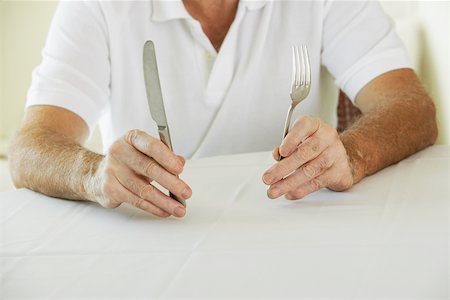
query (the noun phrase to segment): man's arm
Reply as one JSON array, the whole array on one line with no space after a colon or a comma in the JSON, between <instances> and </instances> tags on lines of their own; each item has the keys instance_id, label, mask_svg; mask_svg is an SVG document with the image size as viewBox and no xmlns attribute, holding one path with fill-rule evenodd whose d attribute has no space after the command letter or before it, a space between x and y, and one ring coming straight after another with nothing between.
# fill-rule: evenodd
<instances>
[{"instance_id":1,"label":"man's arm","mask_svg":"<svg viewBox=\"0 0 450 300\"><path fill-rule=\"evenodd\" d=\"M346 190L366 176L374 173L434 143L437 136L437 129L434 105L412 69L399 69L384 74L369 82L357 96L356 102L363 114L356 123L340 135L333 128L316 118L306 117L297 120L279 148L274 150L274 158L277 159L278 153L287 158L277 163L264 173L263 181L269 185L268 196L274 198L284 195L289 199L299 199L324 187L336 190Z\"/></svg>"},{"instance_id":2,"label":"man's arm","mask_svg":"<svg viewBox=\"0 0 450 300\"><path fill-rule=\"evenodd\" d=\"M87 150L82 146L88 135L88 127L79 116L65 109L52 106L33 106L28 108L24 120L13 141L10 150L10 168L13 181L17 188L25 187L50 196L69 199L95 201L106 207L116 207L125 202L158 216L165 217L171 215L182 216L186 213L180 204L149 184L150 180L155 180L181 198L186 199L190 197L192 191L184 182L176 177L183 169L184 159L173 154L162 142L134 129L113 144L105 156Z\"/></svg>"},{"instance_id":3,"label":"man's arm","mask_svg":"<svg viewBox=\"0 0 450 300\"><path fill-rule=\"evenodd\" d=\"M89 194L85 186L86 178L95 173L102 156L81 147L88 137L88 127L81 118L65 109L49 106L31 106L26 112L23 123L12 142L9 153L9 160L12 179L17 188L25 187L51 196L69 199L89 199Z\"/></svg>"},{"instance_id":4,"label":"man's arm","mask_svg":"<svg viewBox=\"0 0 450 300\"><path fill-rule=\"evenodd\" d=\"M354 182L358 182L366 176L372 174L385 167L397 162L410 155L434 143L438 133L436 121L435 105L412 69L401 69L389 72L373 80L363 88L356 98L356 104L361 110L363 114L361 118L340 136L349 156L353 169Z\"/></svg>"}]
</instances>

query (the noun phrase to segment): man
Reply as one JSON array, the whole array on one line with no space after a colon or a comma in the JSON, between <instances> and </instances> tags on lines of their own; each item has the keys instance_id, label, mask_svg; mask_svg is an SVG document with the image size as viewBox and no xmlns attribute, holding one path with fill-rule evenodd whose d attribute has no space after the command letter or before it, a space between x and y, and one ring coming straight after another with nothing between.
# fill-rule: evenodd
<instances>
[{"instance_id":1,"label":"man","mask_svg":"<svg viewBox=\"0 0 450 300\"><path fill-rule=\"evenodd\" d=\"M53 20L43 55L43 62L33 73L33 82L28 95L26 115L11 147L10 158L12 179L17 187L26 187L54 197L95 201L106 207L114 208L125 202L161 217L183 217L186 212L182 206L149 183L154 180L180 198L188 199L192 193L189 185L176 176L182 172L185 160L160 142L147 106L142 69L142 48L147 39L155 43L163 94L175 152L190 157L273 149L279 142L286 110L290 102L288 94L291 70L291 45L306 44L310 54L312 73L312 87L309 96L297 109L297 119L279 148L274 150L275 159L280 154L286 158L276 163L262 175L270 198L299 199L321 188L344 191L363 178L433 143L437 135L434 106L409 64L405 52L388 19L376 2L292 1L182 0L175 1L123 2L65 2L60 5ZM339 86L360 108L364 115L342 135L321 120L321 108L331 99L321 99L318 84L321 64L328 68ZM105 155L94 153L82 147L98 120L102 131Z\"/></svg>"}]
</instances>

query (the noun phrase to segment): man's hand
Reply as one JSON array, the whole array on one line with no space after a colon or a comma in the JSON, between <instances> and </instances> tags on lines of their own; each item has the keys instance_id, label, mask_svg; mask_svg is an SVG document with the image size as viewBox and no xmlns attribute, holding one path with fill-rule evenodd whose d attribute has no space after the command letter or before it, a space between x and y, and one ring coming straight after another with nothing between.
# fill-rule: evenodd
<instances>
[{"instance_id":1,"label":"man's hand","mask_svg":"<svg viewBox=\"0 0 450 300\"><path fill-rule=\"evenodd\" d=\"M273 151L273 156L275 160L279 160L279 155L286 157L277 163L264 173L263 178L264 183L270 186L267 193L270 198L275 198L285 195L286 199L293 200L300 199L311 193L323 188L327 188L338 191L346 190L352 186L353 182L352 171L346 151L335 129L329 126L317 118L309 117L304 117L297 120L284 140L281 146Z\"/></svg>"},{"instance_id":2,"label":"man's hand","mask_svg":"<svg viewBox=\"0 0 450 300\"><path fill-rule=\"evenodd\" d=\"M183 181L176 176L182 172L185 161L183 157L175 155L169 148L160 141L139 130L132 130L113 144L99 165L93 180L91 193L93 197L89 199L99 203L105 207L114 208L125 202L160 217L167 217L171 215L182 218L186 212L182 204L166 195L149 182L154 181L182 199L188 199L192 193L190 187Z\"/></svg>"},{"instance_id":3,"label":"man's hand","mask_svg":"<svg viewBox=\"0 0 450 300\"><path fill-rule=\"evenodd\" d=\"M154 181L184 200L191 196L191 189L175 175L181 174L185 159L174 154L160 141L138 130L132 130L112 145L106 156L90 151L83 146L89 134L87 124L76 114L68 110L53 106L37 105L28 108L22 125L11 144L9 161L12 178L16 188L25 187L53 197L66 199L95 201L106 207L116 207L125 202L158 216L165 217L172 215L180 217L185 216L185 209L180 203L164 194L149 182Z\"/></svg>"}]
</instances>

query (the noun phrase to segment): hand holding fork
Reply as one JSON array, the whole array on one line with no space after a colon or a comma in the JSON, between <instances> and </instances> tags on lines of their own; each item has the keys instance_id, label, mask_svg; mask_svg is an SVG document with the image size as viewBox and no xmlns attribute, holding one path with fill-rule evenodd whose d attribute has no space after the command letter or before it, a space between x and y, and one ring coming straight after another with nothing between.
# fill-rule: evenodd
<instances>
[{"instance_id":1,"label":"hand holding fork","mask_svg":"<svg viewBox=\"0 0 450 300\"><path fill-rule=\"evenodd\" d=\"M286 119L281 147L274 149L273 156L278 162L263 174L263 182L270 186L267 193L270 198L277 198L283 195L290 200L300 199L313 192L325 187L336 191L348 189L353 183L352 171L346 150L336 130L317 118L308 116L300 117L289 131L292 113L295 107L308 96L311 86L311 67L306 46L293 46L293 60L291 90L290 96L292 101Z\"/></svg>"},{"instance_id":2,"label":"hand holding fork","mask_svg":"<svg viewBox=\"0 0 450 300\"><path fill-rule=\"evenodd\" d=\"M287 134L288 134L291 121L291 118L293 111L297 105L307 97L309 93L311 85L311 78L310 63L307 48L304 44L300 47L300 52L299 47L295 45L292 48L292 69L291 90L290 94L291 98L291 104L288 111L285 123L284 131L283 136L283 141ZM280 153L279 160L284 158Z\"/></svg>"}]
</instances>

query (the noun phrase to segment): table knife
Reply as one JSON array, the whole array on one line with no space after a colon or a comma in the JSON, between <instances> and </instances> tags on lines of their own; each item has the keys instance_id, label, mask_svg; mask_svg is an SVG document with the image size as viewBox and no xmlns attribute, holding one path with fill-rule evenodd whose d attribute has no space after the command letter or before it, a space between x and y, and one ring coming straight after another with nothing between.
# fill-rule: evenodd
<instances>
[{"instance_id":1,"label":"table knife","mask_svg":"<svg viewBox=\"0 0 450 300\"><path fill-rule=\"evenodd\" d=\"M165 112L159 76L156 59L155 47L153 42L149 40L144 44L143 59L143 64L145 84L148 103L152 118L157 124L160 140L173 152L168 123ZM170 196L179 202L186 208L186 204L184 200L177 197L170 192Z\"/></svg>"}]
</instances>

